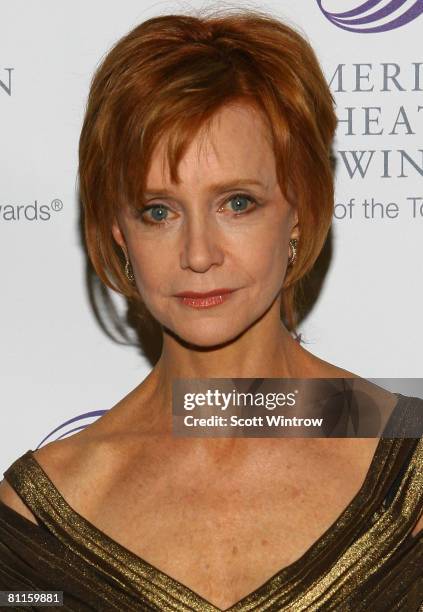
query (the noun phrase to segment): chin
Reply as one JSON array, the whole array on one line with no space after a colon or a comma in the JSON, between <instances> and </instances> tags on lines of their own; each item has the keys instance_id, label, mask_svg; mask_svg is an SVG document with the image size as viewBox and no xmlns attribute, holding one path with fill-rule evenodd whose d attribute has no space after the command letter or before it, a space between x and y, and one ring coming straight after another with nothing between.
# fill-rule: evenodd
<instances>
[{"instance_id":1,"label":"chin","mask_svg":"<svg viewBox=\"0 0 423 612\"><path fill-rule=\"evenodd\" d=\"M222 324L222 320L216 319L214 321L202 322L204 321L190 322L183 326L173 325L168 327L164 324L166 331L178 339L178 341L187 346L208 349L215 348L230 343L240 336L245 330L247 326L234 325L233 321L228 321L226 325Z\"/></svg>"}]
</instances>

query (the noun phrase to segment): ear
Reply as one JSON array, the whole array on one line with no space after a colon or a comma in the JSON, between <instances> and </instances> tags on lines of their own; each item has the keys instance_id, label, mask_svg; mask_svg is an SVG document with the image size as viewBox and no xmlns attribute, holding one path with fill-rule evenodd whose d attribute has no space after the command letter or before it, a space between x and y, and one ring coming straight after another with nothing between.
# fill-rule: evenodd
<instances>
[{"instance_id":1,"label":"ear","mask_svg":"<svg viewBox=\"0 0 423 612\"><path fill-rule=\"evenodd\" d=\"M292 208L292 216L291 214L292 222L292 227L291 231L290 238L299 239L300 234L300 230L299 226L297 209L296 208Z\"/></svg>"},{"instance_id":2,"label":"ear","mask_svg":"<svg viewBox=\"0 0 423 612\"><path fill-rule=\"evenodd\" d=\"M112 224L112 229L111 227L112 234L114 239L120 247L124 250L126 250L126 242L122 231L118 221L116 217Z\"/></svg>"}]
</instances>

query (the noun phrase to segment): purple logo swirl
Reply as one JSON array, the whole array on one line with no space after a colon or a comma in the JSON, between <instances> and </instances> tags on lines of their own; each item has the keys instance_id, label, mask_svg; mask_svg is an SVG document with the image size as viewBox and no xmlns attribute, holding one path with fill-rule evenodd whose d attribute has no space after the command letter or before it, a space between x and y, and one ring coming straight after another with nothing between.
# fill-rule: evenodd
<instances>
[{"instance_id":1,"label":"purple logo swirl","mask_svg":"<svg viewBox=\"0 0 423 612\"><path fill-rule=\"evenodd\" d=\"M95 420L107 412L107 410L96 410L76 416L66 421L58 426L41 440L37 447L37 449L41 447L45 443L64 438L69 436L83 429L89 425Z\"/></svg>"},{"instance_id":2,"label":"purple logo swirl","mask_svg":"<svg viewBox=\"0 0 423 612\"><path fill-rule=\"evenodd\" d=\"M328 11L323 8L323 0L317 0L317 3L322 12L329 21L338 27L348 31L362 33L379 33L395 29L404 26L418 17L423 13L423 0L416 0L411 6L409 0L368 0L356 7L350 10L341 12L332 12Z\"/></svg>"}]
</instances>

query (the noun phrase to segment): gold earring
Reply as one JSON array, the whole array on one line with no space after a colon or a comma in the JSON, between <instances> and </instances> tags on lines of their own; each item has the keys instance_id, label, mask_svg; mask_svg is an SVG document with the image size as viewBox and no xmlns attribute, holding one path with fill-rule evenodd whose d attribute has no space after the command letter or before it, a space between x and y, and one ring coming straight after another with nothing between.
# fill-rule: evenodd
<instances>
[{"instance_id":1,"label":"gold earring","mask_svg":"<svg viewBox=\"0 0 423 612\"><path fill-rule=\"evenodd\" d=\"M297 255L297 246L298 240L296 239L290 239L289 242L290 251L291 251L288 261L288 265L292 266L295 263Z\"/></svg>"},{"instance_id":2,"label":"gold earring","mask_svg":"<svg viewBox=\"0 0 423 612\"><path fill-rule=\"evenodd\" d=\"M124 252L125 257L126 261L125 266L125 272L126 276L131 284L135 284L135 278L133 272L132 267L129 260L125 250L123 250Z\"/></svg>"}]
</instances>

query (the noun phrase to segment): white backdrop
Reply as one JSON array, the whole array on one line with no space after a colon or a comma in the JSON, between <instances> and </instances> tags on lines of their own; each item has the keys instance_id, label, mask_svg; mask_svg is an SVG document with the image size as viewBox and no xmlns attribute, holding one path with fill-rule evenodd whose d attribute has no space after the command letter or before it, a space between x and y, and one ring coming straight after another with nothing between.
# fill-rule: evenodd
<instances>
[{"instance_id":1,"label":"white backdrop","mask_svg":"<svg viewBox=\"0 0 423 612\"><path fill-rule=\"evenodd\" d=\"M210 3L155 2L128 0L113 2L70 0L2 0L2 34L0 42L0 162L1 166L0 215L1 324L0 470L25 451L34 448L56 427L83 414L110 408L146 376L151 366L138 348L111 341L98 324L89 301L85 279L85 255L80 243L76 180L78 139L91 76L98 62L114 42L141 21L160 14L181 13ZM353 30L369 28L380 31L359 32L339 27L322 11L339 11L339 1L295 0L263 3L258 0L247 5L266 10L299 27L314 46L336 99L340 122L335 147L337 154L337 183L332 258L319 299L300 327L311 353L365 377L422 377L423 295L422 282L423 238L423 53L421 49L422 13L407 22L406 12L422 4L411 0L395 13L368 21L369 12L353 18L360 22L347 26ZM342 11L358 8L364 0L344 0ZM125 303L118 295L114 300L119 312L125 312ZM247 6L244 1L213 6ZM377 206L371 211L372 197Z\"/></svg>"}]
</instances>

